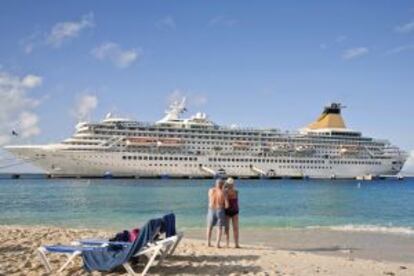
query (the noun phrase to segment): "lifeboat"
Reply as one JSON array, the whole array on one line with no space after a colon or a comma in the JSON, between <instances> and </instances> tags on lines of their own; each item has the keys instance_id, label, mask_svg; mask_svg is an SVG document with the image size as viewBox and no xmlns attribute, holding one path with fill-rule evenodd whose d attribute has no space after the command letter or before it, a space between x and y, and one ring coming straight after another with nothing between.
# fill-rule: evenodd
<instances>
[{"instance_id":1,"label":"lifeboat","mask_svg":"<svg viewBox=\"0 0 414 276\"><path fill-rule=\"evenodd\" d=\"M151 147L155 146L160 147L177 147L182 146L183 143L181 139L175 138L167 138L163 139L147 137L132 137L126 139L126 144L129 146L144 146Z\"/></svg>"},{"instance_id":2,"label":"lifeboat","mask_svg":"<svg viewBox=\"0 0 414 276\"><path fill-rule=\"evenodd\" d=\"M126 144L129 146L153 146L157 145L157 138L145 137L132 137L126 139Z\"/></svg>"},{"instance_id":3,"label":"lifeboat","mask_svg":"<svg viewBox=\"0 0 414 276\"><path fill-rule=\"evenodd\" d=\"M250 144L248 143L250 142L242 141L238 141L233 143L233 148L236 149L242 150L244 149L248 149Z\"/></svg>"},{"instance_id":4,"label":"lifeboat","mask_svg":"<svg viewBox=\"0 0 414 276\"><path fill-rule=\"evenodd\" d=\"M157 142L157 147L181 147L183 145L183 141L181 139L177 138L165 138L163 139L159 139Z\"/></svg>"},{"instance_id":5,"label":"lifeboat","mask_svg":"<svg viewBox=\"0 0 414 276\"><path fill-rule=\"evenodd\" d=\"M359 147L357 146L341 146L339 151L341 155L353 155L358 154L359 151Z\"/></svg>"},{"instance_id":6,"label":"lifeboat","mask_svg":"<svg viewBox=\"0 0 414 276\"><path fill-rule=\"evenodd\" d=\"M306 154L311 154L315 152L315 149L313 147L305 146L297 146L295 149L295 150L297 153Z\"/></svg>"},{"instance_id":7,"label":"lifeboat","mask_svg":"<svg viewBox=\"0 0 414 276\"><path fill-rule=\"evenodd\" d=\"M273 144L271 147L272 151L274 152L278 152L282 153L291 152L294 150L292 146L287 144Z\"/></svg>"}]
</instances>

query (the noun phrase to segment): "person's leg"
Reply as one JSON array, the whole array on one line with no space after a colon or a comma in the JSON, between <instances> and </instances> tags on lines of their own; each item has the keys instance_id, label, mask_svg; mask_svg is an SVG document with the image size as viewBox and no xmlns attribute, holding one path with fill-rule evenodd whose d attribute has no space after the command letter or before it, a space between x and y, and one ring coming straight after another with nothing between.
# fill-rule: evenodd
<instances>
[{"instance_id":1,"label":"person's leg","mask_svg":"<svg viewBox=\"0 0 414 276\"><path fill-rule=\"evenodd\" d=\"M229 231L230 225L230 217L228 216L226 216L225 232L226 240L226 247L229 247L230 237Z\"/></svg>"},{"instance_id":2,"label":"person's leg","mask_svg":"<svg viewBox=\"0 0 414 276\"><path fill-rule=\"evenodd\" d=\"M238 214L234 216L233 215L232 219L233 235L236 249L240 247L239 242L239 218Z\"/></svg>"},{"instance_id":3,"label":"person's leg","mask_svg":"<svg viewBox=\"0 0 414 276\"><path fill-rule=\"evenodd\" d=\"M217 223L217 238L216 245L219 249L221 240L222 237L223 227L225 227L225 223L226 217L224 210L225 209L217 209L215 215L216 213Z\"/></svg>"},{"instance_id":4,"label":"person's leg","mask_svg":"<svg viewBox=\"0 0 414 276\"><path fill-rule=\"evenodd\" d=\"M222 247L220 245L222 235L223 227L224 226L218 225L217 228L217 234L216 247L218 248Z\"/></svg>"},{"instance_id":5,"label":"person's leg","mask_svg":"<svg viewBox=\"0 0 414 276\"><path fill-rule=\"evenodd\" d=\"M212 229L212 225L208 224L207 227L206 235L207 241L207 246L210 247L211 247L211 239Z\"/></svg>"},{"instance_id":6,"label":"person's leg","mask_svg":"<svg viewBox=\"0 0 414 276\"><path fill-rule=\"evenodd\" d=\"M214 214L211 209L208 210L207 219L207 228L206 230L207 246L211 247L211 239L212 229L215 223L214 218Z\"/></svg>"}]
</instances>

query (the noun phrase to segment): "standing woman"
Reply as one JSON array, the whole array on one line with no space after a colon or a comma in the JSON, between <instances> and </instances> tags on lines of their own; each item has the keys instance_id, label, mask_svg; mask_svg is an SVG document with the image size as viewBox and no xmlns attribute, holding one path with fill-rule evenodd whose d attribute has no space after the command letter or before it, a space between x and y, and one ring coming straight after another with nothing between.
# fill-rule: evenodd
<instances>
[{"instance_id":1,"label":"standing woman","mask_svg":"<svg viewBox=\"0 0 414 276\"><path fill-rule=\"evenodd\" d=\"M230 222L232 223L234 243L236 248L240 248L239 243L239 220L238 191L234 187L234 178L228 178L225 183L226 189L225 195L226 199L226 207L225 211L226 217L226 224L225 228L226 240L227 247L229 247L229 238Z\"/></svg>"}]
</instances>

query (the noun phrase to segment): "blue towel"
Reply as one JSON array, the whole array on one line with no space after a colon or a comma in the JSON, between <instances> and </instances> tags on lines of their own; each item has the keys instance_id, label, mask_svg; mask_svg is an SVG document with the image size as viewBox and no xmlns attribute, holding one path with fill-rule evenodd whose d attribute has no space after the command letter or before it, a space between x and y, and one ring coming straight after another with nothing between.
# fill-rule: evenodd
<instances>
[{"instance_id":1,"label":"blue towel","mask_svg":"<svg viewBox=\"0 0 414 276\"><path fill-rule=\"evenodd\" d=\"M50 246L44 246L44 247L48 252L55 253L73 253L76 251L88 251L93 250L96 248L94 247L76 246L55 245L54 245Z\"/></svg>"},{"instance_id":2,"label":"blue towel","mask_svg":"<svg viewBox=\"0 0 414 276\"><path fill-rule=\"evenodd\" d=\"M159 232L163 221L162 219L151 219L141 230L139 236L134 242L124 247L107 247L97 248L92 251L86 251L82 252L82 256L84 264L84 268L89 272L96 271L111 271L116 267L121 265L127 262L143 247L149 242L152 242Z\"/></svg>"},{"instance_id":3,"label":"blue towel","mask_svg":"<svg viewBox=\"0 0 414 276\"><path fill-rule=\"evenodd\" d=\"M166 233L166 238L176 235L176 230L175 215L172 213L169 214L165 215L163 218L163 222L161 230L161 232Z\"/></svg>"}]
</instances>

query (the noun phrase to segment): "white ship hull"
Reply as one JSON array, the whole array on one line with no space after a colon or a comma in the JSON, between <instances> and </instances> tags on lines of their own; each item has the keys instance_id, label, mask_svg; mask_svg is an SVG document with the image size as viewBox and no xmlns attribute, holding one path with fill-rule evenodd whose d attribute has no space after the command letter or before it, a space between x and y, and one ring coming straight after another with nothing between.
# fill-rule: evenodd
<instances>
[{"instance_id":1,"label":"white ship hull","mask_svg":"<svg viewBox=\"0 0 414 276\"><path fill-rule=\"evenodd\" d=\"M264 157L260 158L249 156L238 156L237 160L244 160L240 162L234 161L226 162L233 157L224 158L223 162L212 161L218 156L202 156L192 157L190 162L188 155L172 155L179 160L153 161L150 157L159 159L163 155L157 154L135 154L120 152L74 151L68 151L50 148L49 146L15 146L7 148L21 159L28 160L49 174L56 177L102 177L109 174L115 177L162 177L166 176L173 177L213 177L222 173L228 176L246 178L263 176L280 177L302 177L326 179L326 178L349 179L364 176L397 175L403 166L401 160L390 159L366 160L367 164L361 164L361 159L341 159L341 161L333 159L278 157ZM143 159L145 155L148 160L137 160L139 156ZM392 162L397 162L401 165L396 165ZM340 165L335 162L342 162Z\"/></svg>"},{"instance_id":2,"label":"white ship hull","mask_svg":"<svg viewBox=\"0 0 414 276\"><path fill-rule=\"evenodd\" d=\"M298 133L281 132L277 129L248 129L219 126L208 120L205 114L199 113L188 119L180 119L179 115L185 111L184 101L172 105L163 119L155 123L147 123L109 116L100 122L84 122L77 124L74 135L58 144L39 146L9 146L5 148L18 157L39 167L49 174L55 176L90 177L101 177L107 175L122 177L208 177L223 175L246 178L262 176L277 177L345 178L373 177L383 175L395 175L399 173L407 157L406 153L386 141L363 136L360 132L347 129L341 115L341 104L334 103L325 108L321 116L313 123Z\"/></svg>"}]
</instances>

